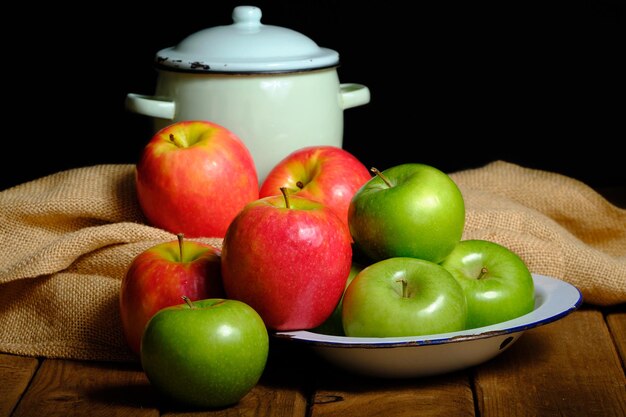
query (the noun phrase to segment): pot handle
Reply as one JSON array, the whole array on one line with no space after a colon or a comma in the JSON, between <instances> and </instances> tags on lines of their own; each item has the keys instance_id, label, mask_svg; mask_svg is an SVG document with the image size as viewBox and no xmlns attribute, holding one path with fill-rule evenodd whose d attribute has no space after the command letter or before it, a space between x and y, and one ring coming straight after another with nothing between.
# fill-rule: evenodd
<instances>
[{"instance_id":1,"label":"pot handle","mask_svg":"<svg viewBox=\"0 0 626 417\"><path fill-rule=\"evenodd\" d=\"M340 86L340 90L342 101L341 105L344 110L350 108L362 105L369 103L370 99L370 91L368 87L364 85L360 84L350 83L341 83Z\"/></svg>"},{"instance_id":2,"label":"pot handle","mask_svg":"<svg viewBox=\"0 0 626 417\"><path fill-rule=\"evenodd\" d=\"M125 104L127 109L133 112L140 114L157 118L168 119L173 119L175 115L175 102L169 99L131 93L129 93L126 98Z\"/></svg>"}]
</instances>

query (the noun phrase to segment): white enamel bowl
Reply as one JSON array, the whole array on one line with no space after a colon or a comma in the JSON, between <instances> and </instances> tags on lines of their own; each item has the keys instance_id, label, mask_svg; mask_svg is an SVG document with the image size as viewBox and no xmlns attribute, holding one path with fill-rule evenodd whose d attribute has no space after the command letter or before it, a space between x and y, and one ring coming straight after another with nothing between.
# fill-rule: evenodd
<instances>
[{"instance_id":1,"label":"white enamel bowl","mask_svg":"<svg viewBox=\"0 0 626 417\"><path fill-rule=\"evenodd\" d=\"M582 304L582 295L576 287L557 278L533 274L536 299L535 307L532 312L512 320L484 327L455 332L413 337L368 338L325 335L306 331L275 332L273 336L295 343L301 343L307 345L331 363L356 373L378 377L401 378L426 376L450 372L474 366L489 360L509 348L527 330L553 322L571 313Z\"/></svg>"}]
</instances>

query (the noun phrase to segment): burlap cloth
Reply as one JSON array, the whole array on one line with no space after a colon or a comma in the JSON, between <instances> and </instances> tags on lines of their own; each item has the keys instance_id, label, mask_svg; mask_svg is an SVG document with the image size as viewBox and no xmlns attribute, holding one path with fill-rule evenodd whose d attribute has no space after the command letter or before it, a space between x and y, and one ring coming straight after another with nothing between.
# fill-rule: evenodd
<instances>
[{"instance_id":1,"label":"burlap cloth","mask_svg":"<svg viewBox=\"0 0 626 417\"><path fill-rule=\"evenodd\" d=\"M124 165L100 165L69 170L35 180L0 192L0 239L2 251L0 259L0 352L34 356L95 360L130 361L136 360L127 348L122 334L118 308L119 284L133 258L140 252L160 242L175 239L174 235L147 225L136 202L134 183L134 165ZM583 183L554 173L529 169L499 161L480 168L450 174L463 191L467 209L467 220L464 238L478 238L496 241L514 250L525 260L532 272L553 276L572 283L582 291L586 303L605 306L626 302L626 211L612 205ZM201 239L219 246L220 239Z\"/></svg>"}]
</instances>

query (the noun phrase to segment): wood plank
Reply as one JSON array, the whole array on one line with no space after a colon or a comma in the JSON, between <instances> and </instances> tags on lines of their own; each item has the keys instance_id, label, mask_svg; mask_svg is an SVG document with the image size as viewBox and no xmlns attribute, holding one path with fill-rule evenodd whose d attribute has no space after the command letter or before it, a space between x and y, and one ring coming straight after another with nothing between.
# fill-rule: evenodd
<instances>
[{"instance_id":1,"label":"wood plank","mask_svg":"<svg viewBox=\"0 0 626 417\"><path fill-rule=\"evenodd\" d=\"M505 415L510 416L546 415L573 416L600 416L605 417L626 415L626 380L617 352L600 311L581 309L556 322L527 331L510 349L487 363L476 368L475 384L480 415L485 417Z\"/></svg>"},{"instance_id":2,"label":"wood plank","mask_svg":"<svg viewBox=\"0 0 626 417\"><path fill-rule=\"evenodd\" d=\"M330 368L330 365L325 365L327 370L320 375L318 381L319 386L313 398L311 417L340 416L345 417L356 416L360 417L379 416L391 417L416 416L475 416L474 404L469 375L466 371L432 377L401 379L368 378L350 374L338 369Z\"/></svg>"},{"instance_id":3,"label":"wood plank","mask_svg":"<svg viewBox=\"0 0 626 417\"><path fill-rule=\"evenodd\" d=\"M16 409L12 417L33 416L55 416L84 415L92 417L103 416L159 416L157 396L138 364L122 364L46 359L42 363L29 388Z\"/></svg>"},{"instance_id":4,"label":"wood plank","mask_svg":"<svg viewBox=\"0 0 626 417\"><path fill-rule=\"evenodd\" d=\"M7 354L0 354L0 417L9 417L26 389L38 366L39 362L37 358L19 356Z\"/></svg>"},{"instance_id":5,"label":"wood plank","mask_svg":"<svg viewBox=\"0 0 626 417\"><path fill-rule=\"evenodd\" d=\"M621 358L623 367L626 368L626 312L619 312L615 313L609 313L606 318L609 329L613 337L613 340L616 345L619 354Z\"/></svg>"}]
</instances>

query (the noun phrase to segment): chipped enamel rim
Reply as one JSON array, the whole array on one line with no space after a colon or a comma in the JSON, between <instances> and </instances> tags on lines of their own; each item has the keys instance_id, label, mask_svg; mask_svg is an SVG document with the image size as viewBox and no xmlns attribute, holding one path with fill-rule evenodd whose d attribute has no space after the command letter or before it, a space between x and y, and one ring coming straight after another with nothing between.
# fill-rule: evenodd
<instances>
[{"instance_id":1,"label":"chipped enamel rim","mask_svg":"<svg viewBox=\"0 0 626 417\"><path fill-rule=\"evenodd\" d=\"M527 314L511 320L483 327L454 332L412 337L401 337L373 338L326 335L304 330L272 333L274 337L319 347L348 348L390 348L416 346L414 347L465 342L509 334L518 333L559 320L577 309L583 302L582 293L574 286L564 281L544 275L532 274L534 280L536 301L534 310Z\"/></svg>"}]
</instances>

